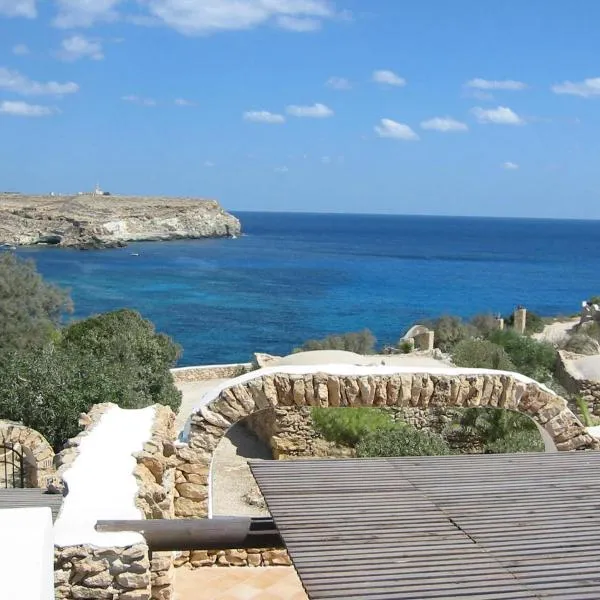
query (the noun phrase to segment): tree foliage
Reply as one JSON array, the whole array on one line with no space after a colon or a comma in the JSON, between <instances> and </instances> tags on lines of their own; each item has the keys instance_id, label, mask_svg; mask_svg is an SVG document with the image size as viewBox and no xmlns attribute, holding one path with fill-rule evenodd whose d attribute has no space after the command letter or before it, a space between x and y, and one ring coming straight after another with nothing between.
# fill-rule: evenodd
<instances>
[{"instance_id":1,"label":"tree foliage","mask_svg":"<svg viewBox=\"0 0 600 600\"><path fill-rule=\"evenodd\" d=\"M180 349L169 337L156 333L152 324L132 310L121 310L92 317L59 329L62 313L72 307L67 293L43 281L32 263L19 260L9 255L0 257L0 387L0 418L19 421L43 434L57 451L66 440L79 432L78 417L96 403L111 402L125 408L140 408L157 403L168 405L176 411L181 401L181 394L175 387L170 371L180 354Z\"/></svg>"},{"instance_id":2,"label":"tree foliage","mask_svg":"<svg viewBox=\"0 0 600 600\"><path fill-rule=\"evenodd\" d=\"M435 336L435 346L446 352L450 352L460 341L473 337L476 333L476 329L470 324L463 321L460 317L446 315L427 323L427 326L434 330Z\"/></svg>"},{"instance_id":3,"label":"tree foliage","mask_svg":"<svg viewBox=\"0 0 600 600\"><path fill-rule=\"evenodd\" d=\"M37 271L33 262L21 260L11 253L5 252L0 255L0 353L32 347L41 347L53 338L64 313L72 311L72 303L67 293L55 286L45 282Z\"/></svg>"},{"instance_id":4,"label":"tree foliage","mask_svg":"<svg viewBox=\"0 0 600 600\"><path fill-rule=\"evenodd\" d=\"M365 329L358 332L352 332L339 335L332 335L320 340L309 340L300 347L295 349L294 352L312 351L319 350L340 350L352 352L359 354L374 354L376 339L370 330Z\"/></svg>"}]
</instances>

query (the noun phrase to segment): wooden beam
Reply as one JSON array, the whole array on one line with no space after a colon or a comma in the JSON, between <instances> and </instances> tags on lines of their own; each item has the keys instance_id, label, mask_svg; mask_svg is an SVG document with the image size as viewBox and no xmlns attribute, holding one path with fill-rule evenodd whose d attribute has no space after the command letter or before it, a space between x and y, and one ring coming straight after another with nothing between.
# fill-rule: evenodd
<instances>
[{"instance_id":1,"label":"wooden beam","mask_svg":"<svg viewBox=\"0 0 600 600\"><path fill-rule=\"evenodd\" d=\"M217 550L259 548L283 548L284 544L272 519L268 518L234 517L217 517L209 519L121 520L99 520L96 525L96 530L100 532L113 532L132 531L142 533L151 551L194 550Z\"/></svg>"}]
</instances>

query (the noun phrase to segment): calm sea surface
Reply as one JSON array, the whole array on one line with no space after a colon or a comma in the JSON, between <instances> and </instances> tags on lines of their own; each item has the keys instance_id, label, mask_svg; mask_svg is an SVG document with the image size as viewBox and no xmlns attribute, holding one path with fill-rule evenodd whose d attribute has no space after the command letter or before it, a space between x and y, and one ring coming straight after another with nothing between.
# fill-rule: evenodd
<instances>
[{"instance_id":1,"label":"calm sea surface","mask_svg":"<svg viewBox=\"0 0 600 600\"><path fill-rule=\"evenodd\" d=\"M22 249L18 254L33 258L45 277L71 289L78 317L121 307L134 307L185 348L180 365L246 361L254 351L285 354L306 339L369 327L382 344L395 341L414 321L447 313L469 316L479 312L509 312L518 303L544 315L577 313L581 300L600 292L600 222L398 216L238 213L246 234L235 240L212 240L133 244L124 249L89 251L49 249Z\"/></svg>"}]
</instances>

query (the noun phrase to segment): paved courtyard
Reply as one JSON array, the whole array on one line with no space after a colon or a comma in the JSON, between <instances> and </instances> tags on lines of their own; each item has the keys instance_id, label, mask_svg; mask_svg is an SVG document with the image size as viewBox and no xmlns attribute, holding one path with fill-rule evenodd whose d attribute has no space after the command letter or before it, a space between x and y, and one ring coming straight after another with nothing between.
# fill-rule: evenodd
<instances>
[{"instance_id":1,"label":"paved courtyard","mask_svg":"<svg viewBox=\"0 0 600 600\"><path fill-rule=\"evenodd\" d=\"M176 570L175 591L175 600L307 600L307 597L293 567L260 567L256 568L246 567L208 567L191 570L184 567Z\"/></svg>"}]
</instances>

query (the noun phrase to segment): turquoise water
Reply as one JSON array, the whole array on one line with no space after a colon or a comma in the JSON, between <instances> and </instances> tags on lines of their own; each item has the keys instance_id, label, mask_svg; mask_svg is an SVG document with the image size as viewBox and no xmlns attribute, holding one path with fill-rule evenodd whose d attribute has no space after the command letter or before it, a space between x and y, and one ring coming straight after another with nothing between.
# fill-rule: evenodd
<instances>
[{"instance_id":1,"label":"turquoise water","mask_svg":"<svg viewBox=\"0 0 600 600\"><path fill-rule=\"evenodd\" d=\"M326 215L279 213L238 213L246 235L235 239L130 244L129 248L97 251L62 250L49 248L21 249L19 254L33 258L45 277L71 289L78 317L121 307L134 307L185 348L180 365L245 361L256 351L285 354L306 339L368 327L382 344L395 341L414 321L447 313L469 316L479 312L509 312L518 303L544 315L577 313L581 300L600 292L600 222L365 215Z\"/></svg>"}]
</instances>

